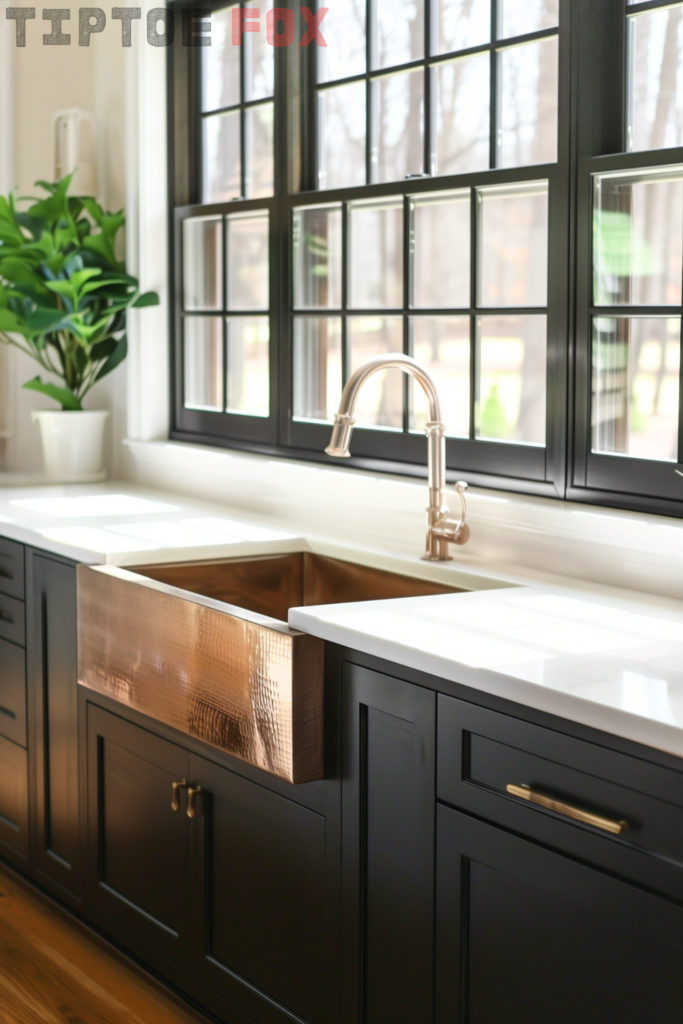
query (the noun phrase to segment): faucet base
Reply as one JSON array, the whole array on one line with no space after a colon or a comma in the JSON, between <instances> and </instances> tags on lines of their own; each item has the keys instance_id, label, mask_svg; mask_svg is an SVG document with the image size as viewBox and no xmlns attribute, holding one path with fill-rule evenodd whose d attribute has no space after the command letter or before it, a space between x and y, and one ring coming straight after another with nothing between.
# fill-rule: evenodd
<instances>
[{"instance_id":1,"label":"faucet base","mask_svg":"<svg viewBox=\"0 0 683 1024\"><path fill-rule=\"evenodd\" d=\"M437 555L425 554L421 556L421 560L432 562L439 562L452 561L453 557L449 555L444 556L442 555Z\"/></svg>"}]
</instances>

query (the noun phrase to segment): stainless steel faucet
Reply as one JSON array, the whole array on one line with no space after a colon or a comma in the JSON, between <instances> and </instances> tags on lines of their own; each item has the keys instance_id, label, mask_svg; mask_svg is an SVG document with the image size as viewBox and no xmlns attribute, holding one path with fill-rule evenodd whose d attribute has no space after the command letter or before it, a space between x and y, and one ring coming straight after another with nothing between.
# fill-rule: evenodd
<instances>
[{"instance_id":1,"label":"stainless steel faucet","mask_svg":"<svg viewBox=\"0 0 683 1024\"><path fill-rule=\"evenodd\" d=\"M470 537L470 529L466 522L465 492L468 484L460 480L455 484L462 506L462 517L458 522L448 518L449 508L444 504L445 476L445 426L442 420L439 398L435 383L424 367L411 357L400 354L372 358L352 374L346 384L335 420L330 444L325 450L327 454L336 457L350 457L349 447L355 421L354 410L359 392L366 380L373 374L381 370L396 368L413 377L422 387L429 401L429 421L425 427L428 443L428 470L429 504L427 511L426 551L423 558L430 561L450 561L449 543L464 545Z\"/></svg>"}]
</instances>

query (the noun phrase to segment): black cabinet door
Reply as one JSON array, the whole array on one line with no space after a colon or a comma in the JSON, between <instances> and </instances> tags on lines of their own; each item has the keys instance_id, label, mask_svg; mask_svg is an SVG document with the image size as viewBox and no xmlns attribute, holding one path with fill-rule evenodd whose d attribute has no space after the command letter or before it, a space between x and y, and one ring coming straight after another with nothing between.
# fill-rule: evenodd
<instances>
[{"instance_id":1,"label":"black cabinet door","mask_svg":"<svg viewBox=\"0 0 683 1024\"><path fill-rule=\"evenodd\" d=\"M343 1018L346 1024L413 1024L431 1021L433 1012L433 944L435 759L435 693L346 663L343 669L342 702L342 766Z\"/></svg>"},{"instance_id":2,"label":"black cabinet door","mask_svg":"<svg viewBox=\"0 0 683 1024\"><path fill-rule=\"evenodd\" d=\"M177 810L173 808L173 785L189 778L189 755L180 747L89 703L87 710L87 902L100 920L113 924L117 937L132 938L136 946L141 942L175 963L186 964L189 954L188 898L190 871L190 821L187 816L185 790L177 790Z\"/></svg>"},{"instance_id":3,"label":"black cabinet door","mask_svg":"<svg viewBox=\"0 0 683 1024\"><path fill-rule=\"evenodd\" d=\"M32 864L40 880L68 897L80 899L77 727L77 635L75 566L45 557L29 549L27 553L27 669L30 718L29 746L31 763L33 817L32 838Z\"/></svg>"},{"instance_id":4,"label":"black cabinet door","mask_svg":"<svg viewBox=\"0 0 683 1024\"><path fill-rule=\"evenodd\" d=\"M437 1024L603 1024L613 1022L680 1024L683 1017L683 908L575 861L440 804L437 814Z\"/></svg>"},{"instance_id":5,"label":"black cabinet door","mask_svg":"<svg viewBox=\"0 0 683 1024\"><path fill-rule=\"evenodd\" d=\"M271 1022L303 1019L314 1024L330 1021L325 1008L326 978L326 817L226 769L193 755L190 770L192 785L201 787L193 828L194 853L192 875L194 969L205 986L254 1021Z\"/></svg>"},{"instance_id":6,"label":"black cabinet door","mask_svg":"<svg viewBox=\"0 0 683 1024\"><path fill-rule=\"evenodd\" d=\"M26 749L0 736L0 853L25 869L28 863L29 850L27 762Z\"/></svg>"}]
</instances>

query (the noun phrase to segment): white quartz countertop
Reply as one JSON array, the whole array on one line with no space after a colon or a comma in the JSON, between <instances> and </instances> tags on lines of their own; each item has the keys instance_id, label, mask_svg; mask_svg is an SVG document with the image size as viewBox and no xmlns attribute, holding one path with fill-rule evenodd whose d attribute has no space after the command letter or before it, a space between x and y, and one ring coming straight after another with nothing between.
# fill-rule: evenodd
<instances>
[{"instance_id":1,"label":"white quartz countertop","mask_svg":"<svg viewBox=\"0 0 683 1024\"><path fill-rule=\"evenodd\" d=\"M472 592L440 596L292 609L289 625L333 642L683 757L683 602L546 576L516 567L458 561L436 564L420 561L420 552L365 546L293 527L292 523L127 484L107 484L0 488L0 535L82 562L133 567L142 564L265 555L307 550L452 585Z\"/></svg>"}]
</instances>

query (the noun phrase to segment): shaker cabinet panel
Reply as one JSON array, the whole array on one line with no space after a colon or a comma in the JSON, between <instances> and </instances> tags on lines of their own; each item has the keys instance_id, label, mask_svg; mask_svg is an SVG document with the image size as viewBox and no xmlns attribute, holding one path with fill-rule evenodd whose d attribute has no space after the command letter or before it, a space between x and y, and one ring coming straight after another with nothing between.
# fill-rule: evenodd
<instances>
[{"instance_id":1,"label":"shaker cabinet panel","mask_svg":"<svg viewBox=\"0 0 683 1024\"><path fill-rule=\"evenodd\" d=\"M0 639L0 735L1 735L23 747L27 744L26 682L25 649Z\"/></svg>"},{"instance_id":2,"label":"shaker cabinet panel","mask_svg":"<svg viewBox=\"0 0 683 1024\"><path fill-rule=\"evenodd\" d=\"M326 823L323 816L202 758L193 756L190 771L192 784L203 789L196 806L195 835L199 847L194 863L207 865L203 884L196 884L192 905L197 911L193 949L202 956L197 968L204 984L256 1021L285 1019L273 1008L268 1013L261 999L254 996L252 985L284 1009L310 1022L325 1023L325 989L326 915L325 911ZM200 873L193 872L193 881L200 880Z\"/></svg>"},{"instance_id":3,"label":"shaker cabinet panel","mask_svg":"<svg viewBox=\"0 0 683 1024\"><path fill-rule=\"evenodd\" d=\"M76 578L75 567L29 551L27 562L29 579L27 597L27 670L29 705L31 719L30 746L33 785L33 867L42 882L75 899L80 900L78 775Z\"/></svg>"},{"instance_id":4,"label":"shaker cabinet panel","mask_svg":"<svg viewBox=\"0 0 683 1024\"><path fill-rule=\"evenodd\" d=\"M439 806L437 833L437 954L436 958L437 1024L571 1024L603 1024L607 1021L655 1021L659 1024L680 1024L683 1004L683 908L561 855L444 806Z\"/></svg>"},{"instance_id":5,"label":"shaker cabinet panel","mask_svg":"<svg viewBox=\"0 0 683 1024\"><path fill-rule=\"evenodd\" d=\"M173 783L188 779L189 756L183 749L90 704L87 711L88 802L88 900L91 907L177 963L188 953L187 894L190 870L190 822L185 812L183 790L178 791L177 810L172 807Z\"/></svg>"},{"instance_id":6,"label":"shaker cabinet panel","mask_svg":"<svg viewBox=\"0 0 683 1024\"><path fill-rule=\"evenodd\" d=\"M0 593L23 600L25 595L25 579L24 564L25 550L22 544L0 536Z\"/></svg>"},{"instance_id":7,"label":"shaker cabinet panel","mask_svg":"<svg viewBox=\"0 0 683 1024\"><path fill-rule=\"evenodd\" d=\"M0 737L0 852L25 868L29 854L27 760L26 750L4 738Z\"/></svg>"},{"instance_id":8,"label":"shaker cabinet panel","mask_svg":"<svg viewBox=\"0 0 683 1024\"><path fill-rule=\"evenodd\" d=\"M433 982L433 910L435 695L431 691L346 663L343 674L342 699L342 845L344 1021L350 1024L410 1024L431 1019Z\"/></svg>"}]
</instances>

